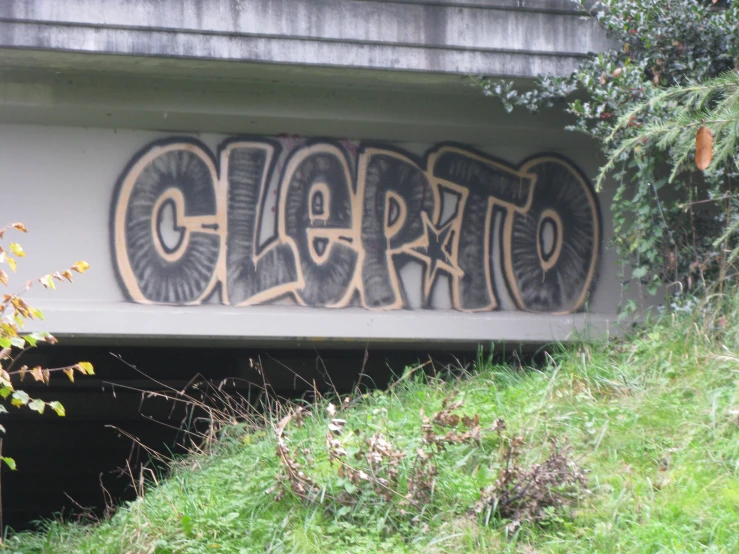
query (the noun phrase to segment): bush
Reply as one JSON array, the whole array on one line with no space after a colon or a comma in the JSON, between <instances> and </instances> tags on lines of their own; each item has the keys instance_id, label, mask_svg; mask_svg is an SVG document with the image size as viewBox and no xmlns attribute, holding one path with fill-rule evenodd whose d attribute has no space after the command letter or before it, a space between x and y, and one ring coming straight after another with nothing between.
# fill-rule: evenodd
<instances>
[{"instance_id":1,"label":"bush","mask_svg":"<svg viewBox=\"0 0 739 554\"><path fill-rule=\"evenodd\" d=\"M633 268L632 280L645 284L653 294L660 284L681 283L686 291L729 279L736 281L736 270L731 270L727 253L735 249L739 197L734 191L739 173L736 148L739 132L737 87L721 88L714 79L731 79L739 65L739 2L727 0L603 0L593 5L582 0L577 1L586 16L595 18L617 44L615 49L589 56L572 74L564 77L541 76L530 91L517 91L511 83L480 79L484 91L501 99L508 110L520 105L534 111L558 104L574 117L574 124L567 129L585 133L597 140L608 161L598 181L607 174L618 183L612 207L614 219L614 243L622 260ZM701 174L691 160L698 128L712 126L725 151ZM727 101L735 110L724 111Z\"/></svg>"}]
</instances>

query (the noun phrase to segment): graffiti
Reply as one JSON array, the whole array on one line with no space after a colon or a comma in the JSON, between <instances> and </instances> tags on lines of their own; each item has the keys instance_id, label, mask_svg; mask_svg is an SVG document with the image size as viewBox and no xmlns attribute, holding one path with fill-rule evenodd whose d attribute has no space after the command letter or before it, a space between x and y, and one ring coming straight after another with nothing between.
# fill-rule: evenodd
<instances>
[{"instance_id":1,"label":"graffiti","mask_svg":"<svg viewBox=\"0 0 739 554\"><path fill-rule=\"evenodd\" d=\"M156 142L134 157L119 180L112 208L112 245L120 282L133 302L187 305L213 301L240 306L286 301L303 306L337 308L353 306L370 309L437 308L441 305L461 311L500 310L503 289L517 309L538 312L563 313L581 310L594 283L601 238L599 207L591 185L571 163L557 156L541 155L514 167L468 148L450 144L436 145L421 158L385 145L344 142L257 138L228 140L215 157L205 145L187 138ZM413 264L419 267L414 280L403 273Z\"/></svg>"}]
</instances>

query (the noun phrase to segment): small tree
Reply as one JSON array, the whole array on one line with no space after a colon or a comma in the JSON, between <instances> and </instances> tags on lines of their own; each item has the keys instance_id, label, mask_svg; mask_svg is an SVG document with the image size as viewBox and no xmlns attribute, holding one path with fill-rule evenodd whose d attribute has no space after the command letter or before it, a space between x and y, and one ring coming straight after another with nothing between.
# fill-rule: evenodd
<instances>
[{"instance_id":1,"label":"small tree","mask_svg":"<svg viewBox=\"0 0 739 554\"><path fill-rule=\"evenodd\" d=\"M46 288L55 289L55 281L72 281L73 272L84 273L90 265L83 261L78 261L68 269L48 274L26 282L17 293L4 293L0 305L0 413L7 413L6 403L15 408L26 407L41 414L48 407L60 416L65 416L65 408L59 401L47 402L38 398L31 398L28 393L13 384L14 377L22 381L27 374L36 381L48 384L52 373L63 371L72 382L76 372L86 375L95 374L91 362L80 362L69 366L53 368L45 368L38 366L30 368L20 364L22 356L26 351L37 346L41 342L54 345L57 341L51 334L43 332L23 333L23 326L29 320L44 319L41 311L28 305L21 296L33 286L39 284ZM27 255L19 243L13 242L5 246L4 242L0 247L0 282L6 287L10 286L9 274L1 267L7 265L14 274L19 260ZM21 223L13 223L0 229L0 242L4 239L5 232L13 230L26 233L28 229ZM17 465L11 457L0 456L0 460L14 470ZM5 434L5 428L0 424L0 431Z\"/></svg>"}]
</instances>

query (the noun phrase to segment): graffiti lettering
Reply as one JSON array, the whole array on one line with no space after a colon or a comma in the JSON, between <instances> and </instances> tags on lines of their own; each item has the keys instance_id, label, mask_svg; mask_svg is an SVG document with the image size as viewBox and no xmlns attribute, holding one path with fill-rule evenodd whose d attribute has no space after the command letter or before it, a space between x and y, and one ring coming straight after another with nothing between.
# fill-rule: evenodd
<instances>
[{"instance_id":1,"label":"graffiti lettering","mask_svg":"<svg viewBox=\"0 0 739 554\"><path fill-rule=\"evenodd\" d=\"M225 302L235 305L255 304L293 291L298 282L295 256L291 247L283 242L273 240L260 247L258 233L266 197L266 179L272 170L273 162L280 149L278 144L245 142L228 143L221 151L221 169L224 181L222 186L228 188L227 227L223 236L226 252L225 273L219 277L226 284L223 296Z\"/></svg>"},{"instance_id":2,"label":"graffiti lettering","mask_svg":"<svg viewBox=\"0 0 739 554\"><path fill-rule=\"evenodd\" d=\"M502 291L520 311L563 313L581 310L594 283L600 246L601 224L597 199L589 183L569 161L547 154L530 159L517 168L462 146L442 144L430 149L423 158L386 146L340 142L258 138L227 141L219 150L218 165L206 146L190 139L163 141L149 146L133 159L120 178L113 202L112 245L121 284L132 302L199 305L218 292L222 304L255 305L286 299L299 305L336 308L354 306L371 309L436 308L440 297L447 297L446 306L463 311L499 310ZM418 266L415 279L402 273L411 264Z\"/></svg>"}]
</instances>

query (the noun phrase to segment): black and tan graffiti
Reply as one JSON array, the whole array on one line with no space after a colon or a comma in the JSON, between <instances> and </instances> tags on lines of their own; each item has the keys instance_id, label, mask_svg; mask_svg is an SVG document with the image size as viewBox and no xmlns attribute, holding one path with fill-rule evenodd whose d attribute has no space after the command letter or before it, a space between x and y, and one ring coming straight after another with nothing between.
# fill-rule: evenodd
<instances>
[{"instance_id":1,"label":"black and tan graffiti","mask_svg":"<svg viewBox=\"0 0 739 554\"><path fill-rule=\"evenodd\" d=\"M594 282L601 238L599 207L593 189L577 168L561 157L541 154L514 167L468 148L450 144L436 145L421 158L386 145L266 138L227 140L215 157L205 145L190 139L174 139L149 145L133 159L119 180L113 203L112 244L119 277L126 294L133 302L189 305L215 298L228 305L247 306L287 299L299 305L334 308L356 306L371 309L400 309L410 307L408 286L419 287L422 308L435 308L440 294L447 297L447 306L460 311L499 310L502 286L519 310L554 313L573 312L583 307ZM413 286L400 276L405 266L413 262L421 266L420 277Z\"/></svg>"}]
</instances>

